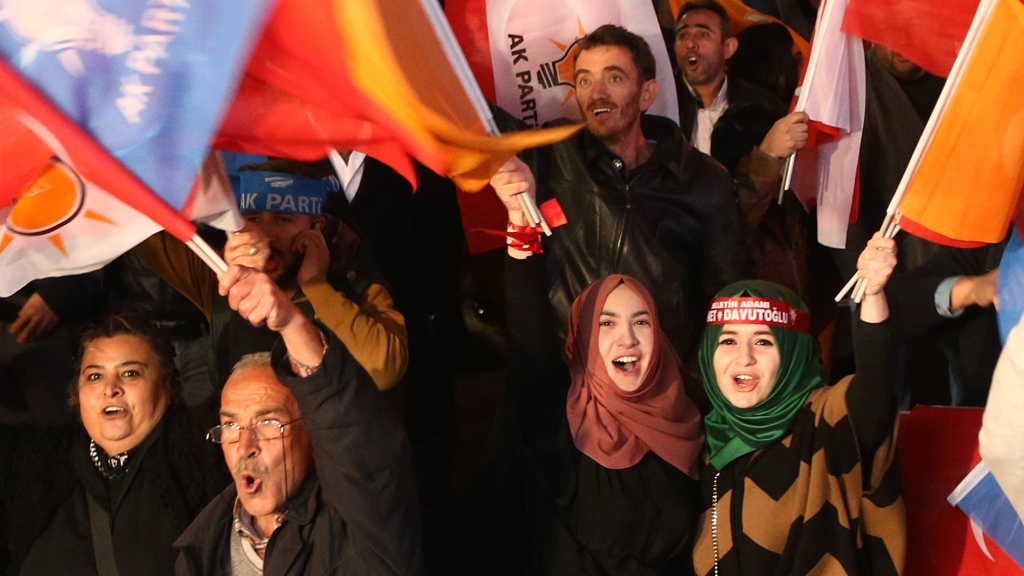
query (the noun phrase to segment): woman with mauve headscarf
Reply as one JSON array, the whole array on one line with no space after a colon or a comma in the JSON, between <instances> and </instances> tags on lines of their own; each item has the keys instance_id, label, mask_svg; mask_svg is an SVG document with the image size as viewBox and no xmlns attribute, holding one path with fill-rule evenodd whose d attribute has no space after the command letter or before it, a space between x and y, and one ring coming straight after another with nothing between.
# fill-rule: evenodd
<instances>
[{"instance_id":1,"label":"woman with mauve headscarf","mask_svg":"<svg viewBox=\"0 0 1024 576\"><path fill-rule=\"evenodd\" d=\"M508 330L512 368L505 403L501 410L467 533L468 574L591 575L683 575L692 573L690 554L700 507L697 462L704 444L699 412L683 390L679 359L659 325L657 312L649 291L630 276L611 275L588 286L572 305L564 362L548 300L542 257L529 251L529 245L517 241L506 259Z\"/></svg>"}]
</instances>

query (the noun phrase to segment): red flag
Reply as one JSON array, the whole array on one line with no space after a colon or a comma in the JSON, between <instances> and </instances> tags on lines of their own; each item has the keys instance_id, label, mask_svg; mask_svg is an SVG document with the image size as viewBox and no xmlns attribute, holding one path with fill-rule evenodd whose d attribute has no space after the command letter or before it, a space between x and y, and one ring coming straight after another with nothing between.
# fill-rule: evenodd
<instances>
[{"instance_id":1,"label":"red flag","mask_svg":"<svg viewBox=\"0 0 1024 576\"><path fill-rule=\"evenodd\" d=\"M947 77L966 36L979 4L979 0L902 0L895 2L888 0L850 0L843 23L843 31L891 49L935 75Z\"/></svg>"}]
</instances>

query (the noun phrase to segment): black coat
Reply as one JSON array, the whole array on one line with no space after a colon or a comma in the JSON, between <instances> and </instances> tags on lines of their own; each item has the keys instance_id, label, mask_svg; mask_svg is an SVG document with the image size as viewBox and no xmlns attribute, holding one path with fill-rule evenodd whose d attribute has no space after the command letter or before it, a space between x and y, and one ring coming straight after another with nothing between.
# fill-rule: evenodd
<instances>
[{"instance_id":1,"label":"black coat","mask_svg":"<svg viewBox=\"0 0 1024 576\"><path fill-rule=\"evenodd\" d=\"M747 277L747 265L743 251L736 193L730 175L717 162L688 145L674 122L663 117L643 115L641 126L646 139L654 142L652 155L645 163L628 173L616 156L586 130L550 147L525 151L522 156L535 173L539 204L551 198L557 199L569 223L554 230L554 236L545 239L550 287L549 294L560 331L566 330L571 304L588 284L612 273L631 275L651 290L661 317L662 327L684 360L694 352L711 297L723 286Z\"/></svg>"},{"instance_id":2,"label":"black coat","mask_svg":"<svg viewBox=\"0 0 1024 576\"><path fill-rule=\"evenodd\" d=\"M786 107L774 94L736 77L728 77L727 99L729 106L736 106L744 104L758 104L775 113L780 117L785 114ZM702 102L693 96L684 82L677 75L676 80L677 94L679 105L680 128L685 138L689 139L692 133L696 119L698 107L702 107Z\"/></svg>"},{"instance_id":3,"label":"black coat","mask_svg":"<svg viewBox=\"0 0 1024 576\"><path fill-rule=\"evenodd\" d=\"M650 451L635 465L622 469L608 469L576 448L566 413L566 397L571 380L548 310L542 256L534 256L524 261L506 257L506 284L511 374L483 470L467 506L467 558L463 573L469 575L522 576L659 576L692 574L691 551L696 535L701 506L700 483Z\"/></svg>"},{"instance_id":4,"label":"black coat","mask_svg":"<svg viewBox=\"0 0 1024 576\"><path fill-rule=\"evenodd\" d=\"M417 574L421 572L420 518L407 441L401 426L364 369L354 361L330 330L322 330L331 339L320 370L305 379L292 376L283 344L279 341L273 349L273 364L278 379L293 390L312 441L316 475L308 479L293 507L271 537L265 555L264 572L267 576L308 574L395 575ZM230 557L232 509L237 493L234 484L214 498L175 544L180 552L175 570L179 576L218 575Z\"/></svg>"},{"instance_id":5,"label":"black coat","mask_svg":"<svg viewBox=\"0 0 1024 576\"><path fill-rule=\"evenodd\" d=\"M173 575L176 553L173 542L210 497L220 491L230 480L219 449L204 440L205 429L215 424L215 420L205 420L180 408L172 408L132 455L125 476L113 483L107 483L90 460L88 435L81 431L71 444L70 455L55 453L54 458L69 457L77 480L69 498L65 499L53 513L44 502L38 504L38 514L50 520L45 530L32 546L19 572L24 576L77 575L92 576L97 574L86 494L90 494L110 515L113 547L119 574Z\"/></svg>"},{"instance_id":6,"label":"black coat","mask_svg":"<svg viewBox=\"0 0 1024 576\"><path fill-rule=\"evenodd\" d=\"M945 341L957 352L956 368L962 381L965 393L960 405L980 407L985 406L994 370L1002 349L999 337L997 315L993 308L967 307L961 316L952 319L941 316L936 309L935 293L940 283L949 277L982 275L997 268L1008 239L1001 242L978 248L968 249L939 246L935 254L914 270L895 273L884 289L892 312L892 322L895 335L900 341L911 341L927 336L933 336Z\"/></svg>"}]
</instances>

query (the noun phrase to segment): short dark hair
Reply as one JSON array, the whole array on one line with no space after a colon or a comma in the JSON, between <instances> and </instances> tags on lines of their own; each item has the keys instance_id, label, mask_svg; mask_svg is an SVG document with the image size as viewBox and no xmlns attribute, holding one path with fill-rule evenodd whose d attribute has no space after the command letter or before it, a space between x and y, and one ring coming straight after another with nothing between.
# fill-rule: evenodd
<instances>
[{"instance_id":1,"label":"short dark hair","mask_svg":"<svg viewBox=\"0 0 1024 576\"><path fill-rule=\"evenodd\" d=\"M331 165L328 161L306 162L283 158L271 158L264 162L244 165L238 168L238 173L250 171L274 172L304 177L316 180L324 179L335 174Z\"/></svg>"},{"instance_id":2,"label":"short dark hair","mask_svg":"<svg viewBox=\"0 0 1024 576\"><path fill-rule=\"evenodd\" d=\"M99 339L121 336L132 336L143 340L158 359L162 378L170 387L172 405L178 403L182 400L180 387L177 381L177 373L174 348L153 323L142 317L134 314L115 314L106 316L94 322L81 334L78 352L75 364L76 368L75 377L69 387L69 404L75 407L78 403L78 376L81 372L81 365L85 351L90 344Z\"/></svg>"},{"instance_id":3,"label":"short dark hair","mask_svg":"<svg viewBox=\"0 0 1024 576\"><path fill-rule=\"evenodd\" d=\"M679 25L684 15L691 11L700 10L708 10L715 13L720 18L720 26L722 42L733 36L731 20L725 8L715 0L694 0L684 3L680 8L676 22L676 30L678 31Z\"/></svg>"},{"instance_id":4,"label":"short dark hair","mask_svg":"<svg viewBox=\"0 0 1024 576\"><path fill-rule=\"evenodd\" d=\"M579 39L577 43L578 50L574 53L574 66L579 54L583 51L602 46L616 46L626 48L630 53L636 67L639 72L639 82L642 83L656 78L656 61L647 42L640 36L616 25L606 24Z\"/></svg>"}]
</instances>

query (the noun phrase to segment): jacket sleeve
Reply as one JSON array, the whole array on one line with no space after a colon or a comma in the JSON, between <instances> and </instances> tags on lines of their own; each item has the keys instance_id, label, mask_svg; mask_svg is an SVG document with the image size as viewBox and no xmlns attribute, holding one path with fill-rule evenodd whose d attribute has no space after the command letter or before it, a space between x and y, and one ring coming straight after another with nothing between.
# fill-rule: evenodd
<instances>
[{"instance_id":1,"label":"jacket sleeve","mask_svg":"<svg viewBox=\"0 0 1024 576\"><path fill-rule=\"evenodd\" d=\"M421 573L421 535L419 506L412 471L409 445L401 424L371 380L338 338L328 330L320 327L328 340L328 347L320 369L304 379L292 374L283 341L279 340L273 349L273 363L278 379L292 390L296 398L313 445L313 456L324 502L343 518L344 526L335 537L345 539L356 566L364 573L401 575Z\"/></svg>"},{"instance_id":2,"label":"jacket sleeve","mask_svg":"<svg viewBox=\"0 0 1024 576\"><path fill-rule=\"evenodd\" d=\"M716 186L713 203L706 215L704 249L705 253L703 271L701 276L702 288L706 298L711 299L716 292L728 284L748 278L748 268L743 241L743 231L740 224L739 209L736 191L731 178L722 167L716 164L716 169L722 172L721 183Z\"/></svg>"},{"instance_id":3,"label":"jacket sleeve","mask_svg":"<svg viewBox=\"0 0 1024 576\"><path fill-rule=\"evenodd\" d=\"M408 340L404 317L394 307L392 299L387 290L379 284L373 284L362 294L362 302L358 304L333 288L324 277L317 277L302 286L302 290L312 305L317 319L329 327L345 346L351 355L369 374L380 390L387 390L396 384L404 375L408 361Z\"/></svg>"},{"instance_id":4,"label":"jacket sleeve","mask_svg":"<svg viewBox=\"0 0 1024 576\"><path fill-rule=\"evenodd\" d=\"M209 320L212 314L213 287L217 284L216 274L208 266L183 243L165 231L160 231L131 250L161 278L195 304Z\"/></svg>"},{"instance_id":5,"label":"jacket sleeve","mask_svg":"<svg viewBox=\"0 0 1024 576\"><path fill-rule=\"evenodd\" d=\"M995 370L979 436L981 456L1020 517L1024 518L1024 421L1021 417L1024 412L1024 324L1018 324L1009 335Z\"/></svg>"},{"instance_id":6,"label":"jacket sleeve","mask_svg":"<svg viewBox=\"0 0 1024 576\"><path fill-rule=\"evenodd\" d=\"M772 206L776 205L779 187L781 186L781 171L786 161L769 156L757 147L753 147L751 154L740 160L735 170L736 190L743 223L749 232L757 229Z\"/></svg>"},{"instance_id":7,"label":"jacket sleeve","mask_svg":"<svg viewBox=\"0 0 1024 576\"><path fill-rule=\"evenodd\" d=\"M67 321L71 319L82 310L93 310L100 305L100 298L102 294L102 280L95 272L77 275L47 278L37 280L35 286L36 292L61 321Z\"/></svg>"},{"instance_id":8,"label":"jacket sleeve","mask_svg":"<svg viewBox=\"0 0 1024 576\"><path fill-rule=\"evenodd\" d=\"M985 249L960 249L944 247L915 269L905 272L896 272L884 290L892 312L894 336L901 341L917 338L949 320L938 313L935 301L936 290L947 277L979 275L988 271L985 265Z\"/></svg>"},{"instance_id":9,"label":"jacket sleeve","mask_svg":"<svg viewBox=\"0 0 1024 576\"><path fill-rule=\"evenodd\" d=\"M505 280L507 319L508 352L511 364L509 393L514 401L524 439L535 447L557 431L565 418L565 403L570 377L568 369L561 355L561 345L553 321L554 316L547 294L546 276L543 255L537 255L521 260L505 255Z\"/></svg>"},{"instance_id":10,"label":"jacket sleeve","mask_svg":"<svg viewBox=\"0 0 1024 576\"><path fill-rule=\"evenodd\" d=\"M891 371L891 319L878 323L869 323L856 319L854 331L854 341L857 372L847 391L846 403L857 439L863 462L872 462L874 454L892 433L898 411L896 398L890 378Z\"/></svg>"}]
</instances>

